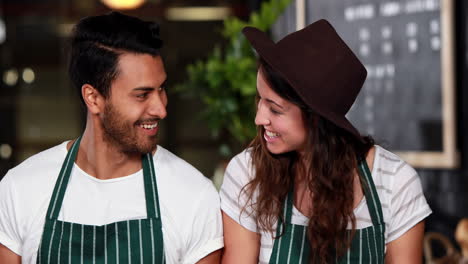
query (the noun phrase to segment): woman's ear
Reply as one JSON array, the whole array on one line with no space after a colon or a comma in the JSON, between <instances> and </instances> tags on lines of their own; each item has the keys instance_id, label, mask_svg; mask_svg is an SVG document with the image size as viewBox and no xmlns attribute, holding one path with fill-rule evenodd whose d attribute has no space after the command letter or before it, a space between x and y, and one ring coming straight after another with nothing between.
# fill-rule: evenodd
<instances>
[{"instance_id":1,"label":"woman's ear","mask_svg":"<svg viewBox=\"0 0 468 264\"><path fill-rule=\"evenodd\" d=\"M88 84L84 84L81 88L81 94L89 112L93 114L97 114L101 113L104 108L105 101L103 96L100 94L98 90L93 87L93 86Z\"/></svg>"}]
</instances>

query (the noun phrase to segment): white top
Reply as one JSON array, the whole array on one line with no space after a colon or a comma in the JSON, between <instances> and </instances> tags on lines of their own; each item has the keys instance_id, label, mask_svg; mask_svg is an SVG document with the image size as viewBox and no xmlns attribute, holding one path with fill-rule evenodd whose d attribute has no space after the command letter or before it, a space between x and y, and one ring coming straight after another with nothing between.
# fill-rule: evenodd
<instances>
[{"instance_id":1,"label":"white top","mask_svg":"<svg viewBox=\"0 0 468 264\"><path fill-rule=\"evenodd\" d=\"M419 177L415 170L397 156L379 146L375 146L375 154L372 175L382 207L386 228L384 240L388 243L398 238L416 224L428 216L432 212L425 199ZM228 165L220 192L221 200L221 209L234 220L244 227L253 232L261 232L261 245L259 263L268 263L272 252L273 244L273 234L262 231L258 231L256 221L256 213L250 208L251 202L241 216L241 211L245 204L246 198L245 191L239 196L240 191L253 177L250 152L248 148L232 159ZM364 197L354 211L357 222L357 228L361 229L373 225ZM293 207L291 223L306 226L310 220L301 214L299 210ZM256 195L254 195L253 204L256 200Z\"/></svg>"},{"instance_id":2,"label":"white top","mask_svg":"<svg viewBox=\"0 0 468 264\"><path fill-rule=\"evenodd\" d=\"M153 159L157 181L166 257L167 263L195 263L210 253L223 247L223 236L219 197L211 182L193 167L159 145ZM37 252L44 226L46 214L53 189L61 167L67 153L66 147L67 141L59 145L33 156L8 172L0 183L0 243L22 257L22 263L35 263ZM106 180L100 180L87 174L75 164L59 216L59 220L81 224L94 225L102 225L125 220L146 218L146 208L142 170L129 176Z\"/></svg>"}]
</instances>

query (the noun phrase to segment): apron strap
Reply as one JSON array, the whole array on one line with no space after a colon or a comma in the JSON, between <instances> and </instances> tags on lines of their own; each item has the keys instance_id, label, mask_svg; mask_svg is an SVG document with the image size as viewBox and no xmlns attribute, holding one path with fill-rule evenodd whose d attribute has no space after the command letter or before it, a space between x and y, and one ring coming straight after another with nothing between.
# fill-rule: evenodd
<instances>
[{"instance_id":1,"label":"apron strap","mask_svg":"<svg viewBox=\"0 0 468 264\"><path fill-rule=\"evenodd\" d=\"M291 223L292 217L293 204L294 194L294 187L288 192L288 193L286 197L284 206L283 207L283 216L286 223ZM293 180L292 182L292 186L294 186L294 182ZM278 221L282 222L281 219Z\"/></svg>"},{"instance_id":2,"label":"apron strap","mask_svg":"<svg viewBox=\"0 0 468 264\"><path fill-rule=\"evenodd\" d=\"M78 151L81 139L81 135L73 144L66 156L54 188L47 212L46 219L53 220L57 220L63 201L64 197ZM147 213L147 217L150 218L156 219L157 222L160 222L160 215L159 200L154 166L151 153L142 155L142 160L144 183Z\"/></svg>"},{"instance_id":3,"label":"apron strap","mask_svg":"<svg viewBox=\"0 0 468 264\"><path fill-rule=\"evenodd\" d=\"M291 223L292 218L293 198L293 188L292 190L288 192L287 196L283 205L283 218L279 217L278 218L276 232L276 238L280 237L284 232L285 227L286 227L285 223ZM284 223L283 221L282 219L284 219Z\"/></svg>"},{"instance_id":4,"label":"apron strap","mask_svg":"<svg viewBox=\"0 0 468 264\"><path fill-rule=\"evenodd\" d=\"M143 166L144 185L147 211L147 217L150 218L157 219L159 222L161 217L160 212L158 192L156 177L154 168L153 159L151 153L147 153L142 156Z\"/></svg>"},{"instance_id":5,"label":"apron strap","mask_svg":"<svg viewBox=\"0 0 468 264\"><path fill-rule=\"evenodd\" d=\"M384 221L382 209L380 201L372 176L365 159L361 159L358 166L359 168L360 178L364 180L361 184L364 191L365 196L368 209L374 226L384 224Z\"/></svg>"},{"instance_id":6,"label":"apron strap","mask_svg":"<svg viewBox=\"0 0 468 264\"><path fill-rule=\"evenodd\" d=\"M361 184L363 189L366 200L367 205L372 221L373 225L380 225L384 223L383 214L380 201L375 185L373 181L372 176L365 159L361 159L358 165L360 177L363 181ZM285 204L283 214L284 218L287 223L291 223L293 203L294 191L293 187L286 197ZM279 219L278 224L282 224L281 218Z\"/></svg>"},{"instance_id":7,"label":"apron strap","mask_svg":"<svg viewBox=\"0 0 468 264\"><path fill-rule=\"evenodd\" d=\"M64 164L63 164L57 180L54 188L47 212L46 219L57 220L63 201L65 193L70 177L71 173L78 151L81 139L81 135L73 144L71 148L68 152L65 159Z\"/></svg>"}]
</instances>

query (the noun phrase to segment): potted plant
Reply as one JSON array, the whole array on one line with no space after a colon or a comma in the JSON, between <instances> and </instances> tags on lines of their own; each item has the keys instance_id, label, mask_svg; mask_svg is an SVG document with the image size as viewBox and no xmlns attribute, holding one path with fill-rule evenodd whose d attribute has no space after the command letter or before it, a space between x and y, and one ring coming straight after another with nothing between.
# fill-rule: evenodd
<instances>
[{"instance_id":1,"label":"potted plant","mask_svg":"<svg viewBox=\"0 0 468 264\"><path fill-rule=\"evenodd\" d=\"M200 117L207 121L213 138L220 141L219 153L223 156L228 158L245 146L255 136L256 130L254 125L257 61L254 53L241 31L246 26L252 26L264 31L268 31L292 0L272 0L263 2L258 12L252 13L246 22L234 17L226 18L222 32L227 41L226 47L216 46L206 59L197 61L187 67L188 78L186 82L179 84L176 88L176 92L201 101L205 108Z\"/></svg>"}]
</instances>

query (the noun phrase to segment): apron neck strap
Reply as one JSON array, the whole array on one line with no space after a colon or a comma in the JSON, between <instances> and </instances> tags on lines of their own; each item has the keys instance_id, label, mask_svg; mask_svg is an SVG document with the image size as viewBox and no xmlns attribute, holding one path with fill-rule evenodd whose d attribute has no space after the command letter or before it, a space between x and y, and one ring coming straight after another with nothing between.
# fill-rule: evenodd
<instances>
[{"instance_id":1,"label":"apron neck strap","mask_svg":"<svg viewBox=\"0 0 468 264\"><path fill-rule=\"evenodd\" d=\"M46 218L50 220L57 220L60 210L62 206L65 193L76 158L81 140L81 135L73 144L68 152L64 161L55 185L49 205ZM152 154L149 153L142 155L142 161L144 184L147 213L147 218L153 218L160 222L160 213L158 192Z\"/></svg>"},{"instance_id":2,"label":"apron neck strap","mask_svg":"<svg viewBox=\"0 0 468 264\"><path fill-rule=\"evenodd\" d=\"M363 189L366 200L367 205L372 221L373 225L379 225L384 224L384 220L383 215L382 208L374 182L369 168L365 159L361 159L358 166L361 181L361 185Z\"/></svg>"},{"instance_id":3,"label":"apron neck strap","mask_svg":"<svg viewBox=\"0 0 468 264\"><path fill-rule=\"evenodd\" d=\"M151 153L146 154L142 155L142 162L144 182L145 193L147 212L147 218L160 219L160 212L158 192L156 177L153 160Z\"/></svg>"},{"instance_id":4,"label":"apron neck strap","mask_svg":"<svg viewBox=\"0 0 468 264\"><path fill-rule=\"evenodd\" d=\"M379 225L384 223L383 215L380 200L378 197L377 191L375 185L373 181L372 176L365 159L359 159L358 170L367 205L372 221L373 225ZM285 205L283 207L283 215L286 223L291 223L292 215L293 204L294 190L294 181L293 181L291 190L289 191L285 201ZM279 224L283 224L280 218L279 220Z\"/></svg>"},{"instance_id":5,"label":"apron neck strap","mask_svg":"<svg viewBox=\"0 0 468 264\"><path fill-rule=\"evenodd\" d=\"M62 205L65 193L70 177L71 173L78 151L81 139L81 135L73 144L68 152L64 161L58 177L54 188L47 213L46 219L57 219Z\"/></svg>"},{"instance_id":6,"label":"apron neck strap","mask_svg":"<svg viewBox=\"0 0 468 264\"><path fill-rule=\"evenodd\" d=\"M285 222L290 223L291 223L293 206L294 192L294 188L292 188L288 193L286 198L285 205L283 208L283 216L285 220ZM292 184L294 185L294 181Z\"/></svg>"}]
</instances>

